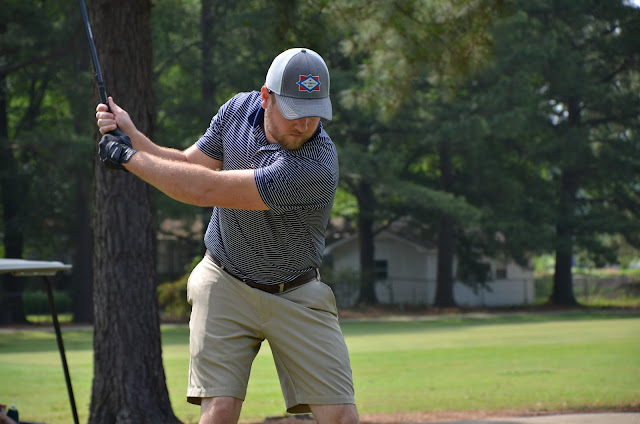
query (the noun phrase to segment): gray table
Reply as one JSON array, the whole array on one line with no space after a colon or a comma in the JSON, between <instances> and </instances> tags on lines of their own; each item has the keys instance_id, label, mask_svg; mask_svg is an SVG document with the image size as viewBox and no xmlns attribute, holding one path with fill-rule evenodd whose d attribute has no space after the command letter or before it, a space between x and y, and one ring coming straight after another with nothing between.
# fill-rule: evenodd
<instances>
[{"instance_id":1,"label":"gray table","mask_svg":"<svg viewBox=\"0 0 640 424\"><path fill-rule=\"evenodd\" d=\"M0 258L0 274L5 273L9 273L15 276L21 276L25 277L32 276L39 276L43 277L47 294L50 311L55 331L67 387L72 412L75 424L79 424L76 405L67 363L65 351L58 319L54 304L53 295L50 278L61 271L71 269L71 265L64 264L60 262L50 261L38 261L18 259L8 259Z\"/></svg>"}]
</instances>

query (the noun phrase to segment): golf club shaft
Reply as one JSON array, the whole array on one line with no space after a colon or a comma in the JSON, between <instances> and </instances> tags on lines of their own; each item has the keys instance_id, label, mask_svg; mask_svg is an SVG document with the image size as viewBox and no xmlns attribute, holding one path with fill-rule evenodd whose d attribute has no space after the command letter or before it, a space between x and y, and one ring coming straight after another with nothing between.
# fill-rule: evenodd
<instances>
[{"instance_id":1,"label":"golf club shaft","mask_svg":"<svg viewBox=\"0 0 640 424\"><path fill-rule=\"evenodd\" d=\"M97 84L101 102L106 105L109 111L111 111L109 105L108 98L103 79L99 63L95 45L93 38L93 34L90 25L84 0L79 0L83 21L86 31L89 43ZM114 130L109 132L109 134L120 136L126 135L118 128Z\"/></svg>"},{"instance_id":2,"label":"golf club shaft","mask_svg":"<svg viewBox=\"0 0 640 424\"><path fill-rule=\"evenodd\" d=\"M89 43L95 74L101 102L109 106L108 99L102 76L92 32L90 25L84 0L79 0L83 21L86 31Z\"/></svg>"}]
</instances>

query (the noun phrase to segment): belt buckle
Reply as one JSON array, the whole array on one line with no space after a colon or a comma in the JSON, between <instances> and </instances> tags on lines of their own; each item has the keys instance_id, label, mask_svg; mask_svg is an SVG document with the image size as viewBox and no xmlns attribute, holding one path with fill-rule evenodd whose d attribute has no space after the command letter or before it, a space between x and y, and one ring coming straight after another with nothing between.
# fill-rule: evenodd
<instances>
[{"instance_id":1,"label":"belt buckle","mask_svg":"<svg viewBox=\"0 0 640 424\"><path fill-rule=\"evenodd\" d=\"M279 286L279 293L283 293L284 291L285 283L280 283Z\"/></svg>"}]
</instances>

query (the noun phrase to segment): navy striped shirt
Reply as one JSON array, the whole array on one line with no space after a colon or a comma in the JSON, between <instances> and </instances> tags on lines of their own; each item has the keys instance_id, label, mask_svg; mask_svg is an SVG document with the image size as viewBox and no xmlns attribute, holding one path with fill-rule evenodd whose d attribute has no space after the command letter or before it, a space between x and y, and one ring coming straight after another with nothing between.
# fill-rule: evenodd
<instances>
[{"instance_id":1,"label":"navy striped shirt","mask_svg":"<svg viewBox=\"0 0 640 424\"><path fill-rule=\"evenodd\" d=\"M199 149L212 158L223 161L223 170L253 169L256 183L263 201L271 209L266 211L253 211L215 207L204 240L207 249L233 274L267 284L278 284L291 281L301 274L320 266L325 244L325 232L338 182L339 170L335 146L320 123L316 134L299 149L290 151L268 142L264 129L264 114L259 91L238 94L221 107L205 133L196 143Z\"/></svg>"}]
</instances>

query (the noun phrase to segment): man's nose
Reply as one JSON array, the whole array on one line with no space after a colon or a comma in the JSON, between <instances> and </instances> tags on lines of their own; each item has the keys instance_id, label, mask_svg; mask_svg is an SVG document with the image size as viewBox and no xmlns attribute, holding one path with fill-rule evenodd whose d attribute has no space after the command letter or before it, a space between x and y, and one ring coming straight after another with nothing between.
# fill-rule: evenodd
<instances>
[{"instance_id":1,"label":"man's nose","mask_svg":"<svg viewBox=\"0 0 640 424\"><path fill-rule=\"evenodd\" d=\"M295 121L294 126L297 132L306 132L308 128L309 124L309 119L307 118L301 118L296 120Z\"/></svg>"}]
</instances>

